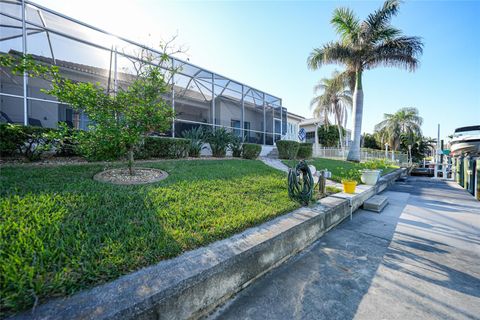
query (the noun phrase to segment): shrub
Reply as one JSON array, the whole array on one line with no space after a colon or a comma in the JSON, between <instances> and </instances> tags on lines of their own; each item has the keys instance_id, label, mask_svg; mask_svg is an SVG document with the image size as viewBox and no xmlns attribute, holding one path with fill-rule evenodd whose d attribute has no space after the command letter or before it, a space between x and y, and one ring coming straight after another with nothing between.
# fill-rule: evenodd
<instances>
[{"instance_id":1,"label":"shrub","mask_svg":"<svg viewBox=\"0 0 480 320\"><path fill-rule=\"evenodd\" d=\"M367 161L362 164L361 165L363 169L376 170L380 170L392 167L391 163L386 159L374 159Z\"/></svg>"},{"instance_id":2,"label":"shrub","mask_svg":"<svg viewBox=\"0 0 480 320\"><path fill-rule=\"evenodd\" d=\"M332 194L343 192L341 191L343 190L334 186L326 186L326 189L327 193Z\"/></svg>"},{"instance_id":3,"label":"shrub","mask_svg":"<svg viewBox=\"0 0 480 320\"><path fill-rule=\"evenodd\" d=\"M24 142L24 137L22 129L24 127L20 125L7 124L0 124L0 156L12 156L16 154L16 153L20 153L20 148Z\"/></svg>"},{"instance_id":4,"label":"shrub","mask_svg":"<svg viewBox=\"0 0 480 320\"><path fill-rule=\"evenodd\" d=\"M363 146L364 148L377 149L381 149L379 146L379 144L376 139L375 136L377 135L365 133L362 138L363 138Z\"/></svg>"},{"instance_id":5,"label":"shrub","mask_svg":"<svg viewBox=\"0 0 480 320\"><path fill-rule=\"evenodd\" d=\"M242 143L240 138L238 137L233 137L230 146L230 148L232 152L232 156L235 157L241 157L242 155Z\"/></svg>"},{"instance_id":6,"label":"shrub","mask_svg":"<svg viewBox=\"0 0 480 320\"><path fill-rule=\"evenodd\" d=\"M79 131L76 129L68 127L65 122L60 122L57 130L51 130L48 134L48 136L51 140L57 156L62 156L66 157L79 155L79 143L78 145L79 137Z\"/></svg>"},{"instance_id":7,"label":"shrub","mask_svg":"<svg viewBox=\"0 0 480 320\"><path fill-rule=\"evenodd\" d=\"M246 159L256 159L260 154L261 150L261 146L262 145L245 143L242 147L242 157Z\"/></svg>"},{"instance_id":8,"label":"shrub","mask_svg":"<svg viewBox=\"0 0 480 320\"><path fill-rule=\"evenodd\" d=\"M297 158L300 159L310 159L312 156L313 151L312 148L312 144L308 143L301 143L298 150L297 154Z\"/></svg>"},{"instance_id":9,"label":"shrub","mask_svg":"<svg viewBox=\"0 0 480 320\"><path fill-rule=\"evenodd\" d=\"M338 172L339 172L339 176L342 182L342 183L346 181L354 181L358 183L361 183L361 174L359 170L357 169L350 169L348 170L344 168L337 168Z\"/></svg>"},{"instance_id":10,"label":"shrub","mask_svg":"<svg viewBox=\"0 0 480 320\"><path fill-rule=\"evenodd\" d=\"M203 146L205 136L204 131L200 125L199 127L188 130L183 131L182 134L185 139L189 139L190 142L188 150L188 155L191 157L199 157Z\"/></svg>"},{"instance_id":11,"label":"shrub","mask_svg":"<svg viewBox=\"0 0 480 320\"><path fill-rule=\"evenodd\" d=\"M208 133L206 140L210 145L212 152L213 157L225 157L226 151L231 145L233 141L236 137L232 133L228 132L225 128L218 128Z\"/></svg>"},{"instance_id":12,"label":"shrub","mask_svg":"<svg viewBox=\"0 0 480 320\"><path fill-rule=\"evenodd\" d=\"M54 129L38 127L9 124L2 124L0 128L0 155L10 155L19 154L25 157L30 161L39 160L44 152L50 150L52 147L51 143L52 141L48 134Z\"/></svg>"},{"instance_id":13,"label":"shrub","mask_svg":"<svg viewBox=\"0 0 480 320\"><path fill-rule=\"evenodd\" d=\"M332 125L324 126L326 125L321 125L318 129L318 136L319 142L322 146L327 147L334 147L338 146L339 142L339 137L338 126L336 125ZM343 128L341 128L342 133L342 137L345 137L347 131Z\"/></svg>"},{"instance_id":14,"label":"shrub","mask_svg":"<svg viewBox=\"0 0 480 320\"><path fill-rule=\"evenodd\" d=\"M276 145L278 150L279 158L284 159L294 159L297 155L300 145L298 142L294 141L285 140L281 140L276 142Z\"/></svg>"},{"instance_id":15,"label":"shrub","mask_svg":"<svg viewBox=\"0 0 480 320\"><path fill-rule=\"evenodd\" d=\"M181 158L186 157L191 144L190 140L182 138L158 137L146 137L143 144L136 153L136 158Z\"/></svg>"},{"instance_id":16,"label":"shrub","mask_svg":"<svg viewBox=\"0 0 480 320\"><path fill-rule=\"evenodd\" d=\"M126 151L125 145L122 142L120 136L98 127L96 130L86 131L78 131L76 136L78 143L77 150L79 154L89 161L106 161L117 160L125 157Z\"/></svg>"}]
</instances>

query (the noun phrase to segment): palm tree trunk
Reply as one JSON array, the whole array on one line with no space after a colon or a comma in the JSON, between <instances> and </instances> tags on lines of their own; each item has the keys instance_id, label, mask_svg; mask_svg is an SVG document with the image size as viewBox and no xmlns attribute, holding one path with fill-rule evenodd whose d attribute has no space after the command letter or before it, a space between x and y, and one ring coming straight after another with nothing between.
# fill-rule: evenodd
<instances>
[{"instance_id":1,"label":"palm tree trunk","mask_svg":"<svg viewBox=\"0 0 480 320\"><path fill-rule=\"evenodd\" d=\"M355 87L353 97L353 120L354 126L352 134L353 136L353 142L350 148L347 158L348 161L360 162L360 146L362 121L363 109L363 98L362 77L362 73L361 69L356 71Z\"/></svg>"},{"instance_id":2,"label":"palm tree trunk","mask_svg":"<svg viewBox=\"0 0 480 320\"><path fill-rule=\"evenodd\" d=\"M340 145L341 150L343 150L343 141L342 132L341 121L338 108L335 107L335 111L336 117L337 127L339 135Z\"/></svg>"}]
</instances>

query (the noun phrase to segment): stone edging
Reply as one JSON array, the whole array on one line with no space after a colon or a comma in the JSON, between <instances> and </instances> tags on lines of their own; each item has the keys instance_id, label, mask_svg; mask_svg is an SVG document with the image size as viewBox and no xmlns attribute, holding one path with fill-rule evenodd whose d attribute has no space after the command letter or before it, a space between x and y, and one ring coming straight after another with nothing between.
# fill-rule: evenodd
<instances>
[{"instance_id":1,"label":"stone edging","mask_svg":"<svg viewBox=\"0 0 480 320\"><path fill-rule=\"evenodd\" d=\"M14 317L14 319L174 319L197 318L207 314L217 306L261 276L311 244L329 230L339 224L372 195L382 191L406 172L403 168L382 177L376 186L357 186L358 191L355 195L338 194L319 200L316 206L301 208L229 238L189 252L170 260L162 261L155 265L142 269L111 282L77 294L72 297L54 300L38 307L33 314L29 312Z\"/></svg>"}]
</instances>

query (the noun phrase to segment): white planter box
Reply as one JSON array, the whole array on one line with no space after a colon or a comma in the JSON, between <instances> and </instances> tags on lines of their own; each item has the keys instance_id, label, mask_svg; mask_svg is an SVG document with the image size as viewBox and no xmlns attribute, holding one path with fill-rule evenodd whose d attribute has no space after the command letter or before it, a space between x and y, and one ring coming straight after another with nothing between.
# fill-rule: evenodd
<instances>
[{"instance_id":1,"label":"white planter box","mask_svg":"<svg viewBox=\"0 0 480 320\"><path fill-rule=\"evenodd\" d=\"M362 170L362 172L361 179L362 183L369 185L375 185L380 177L381 171L382 170Z\"/></svg>"}]
</instances>

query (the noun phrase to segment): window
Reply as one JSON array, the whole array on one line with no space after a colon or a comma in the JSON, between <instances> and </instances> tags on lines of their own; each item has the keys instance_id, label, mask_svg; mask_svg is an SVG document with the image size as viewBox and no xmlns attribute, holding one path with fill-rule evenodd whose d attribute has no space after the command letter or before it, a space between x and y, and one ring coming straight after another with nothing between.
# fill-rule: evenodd
<instances>
[{"instance_id":1,"label":"window","mask_svg":"<svg viewBox=\"0 0 480 320\"><path fill-rule=\"evenodd\" d=\"M241 137L241 122L238 120L233 120L232 118L231 123L231 127L233 128L233 132L235 136L240 137Z\"/></svg>"},{"instance_id":2,"label":"window","mask_svg":"<svg viewBox=\"0 0 480 320\"><path fill-rule=\"evenodd\" d=\"M315 131L311 131L313 132L306 132L306 141L304 142L311 143L315 143Z\"/></svg>"},{"instance_id":3,"label":"window","mask_svg":"<svg viewBox=\"0 0 480 320\"><path fill-rule=\"evenodd\" d=\"M248 143L249 142L250 142L251 133L250 131L251 125L250 127L250 122L244 122L244 141Z\"/></svg>"}]
</instances>

